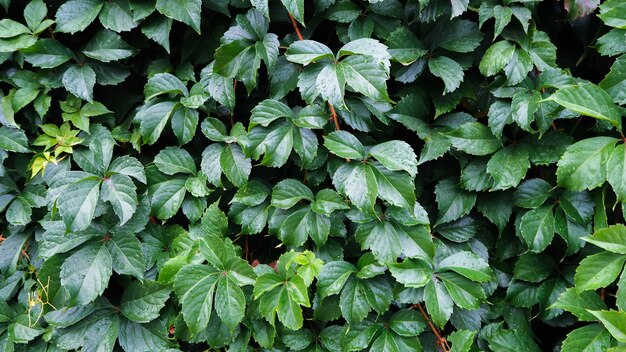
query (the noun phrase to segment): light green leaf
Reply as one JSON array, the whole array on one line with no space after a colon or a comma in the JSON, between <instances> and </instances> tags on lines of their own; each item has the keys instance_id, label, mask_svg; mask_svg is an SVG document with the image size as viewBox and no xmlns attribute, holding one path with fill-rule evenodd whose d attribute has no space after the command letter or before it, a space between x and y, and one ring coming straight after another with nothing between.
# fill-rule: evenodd
<instances>
[{"instance_id":1,"label":"light green leaf","mask_svg":"<svg viewBox=\"0 0 626 352\"><path fill-rule=\"evenodd\" d=\"M626 254L626 226L622 224L617 224L597 231L591 236L583 237L584 240L613 253Z\"/></svg>"},{"instance_id":2,"label":"light green leaf","mask_svg":"<svg viewBox=\"0 0 626 352\"><path fill-rule=\"evenodd\" d=\"M602 311L588 311L592 314L599 320L614 338L621 342L626 342L626 312L622 311L609 311L606 310Z\"/></svg>"},{"instance_id":3,"label":"light green leaf","mask_svg":"<svg viewBox=\"0 0 626 352\"><path fill-rule=\"evenodd\" d=\"M624 255L608 252L601 252L587 257L581 261L574 276L575 286L578 293L589 290L594 290L602 287L606 287L614 281L622 270L626 258Z\"/></svg>"},{"instance_id":4,"label":"light green leaf","mask_svg":"<svg viewBox=\"0 0 626 352\"><path fill-rule=\"evenodd\" d=\"M422 260L418 259L406 259L401 263L388 263L387 266L393 277L400 283L407 287L412 287L417 288L425 286L432 278L433 272L429 264Z\"/></svg>"},{"instance_id":5,"label":"light green leaf","mask_svg":"<svg viewBox=\"0 0 626 352\"><path fill-rule=\"evenodd\" d=\"M563 342L562 349L564 351L597 352L607 351L611 344L611 335L601 324L591 324L576 329L569 333Z\"/></svg>"},{"instance_id":6,"label":"light green leaf","mask_svg":"<svg viewBox=\"0 0 626 352\"><path fill-rule=\"evenodd\" d=\"M617 141L615 138L601 136L584 139L570 146L562 156L557 165L557 180L559 184L572 190L581 191L585 189L590 190L599 186L607 179L607 170L606 166L612 151Z\"/></svg>"},{"instance_id":7,"label":"light green leaf","mask_svg":"<svg viewBox=\"0 0 626 352\"><path fill-rule=\"evenodd\" d=\"M609 94L601 88L591 83L580 83L577 85L572 85L561 88L547 99L554 101L568 109L583 115L590 116L598 119L607 121L619 129L621 125L621 113Z\"/></svg>"},{"instance_id":8,"label":"light green leaf","mask_svg":"<svg viewBox=\"0 0 626 352\"><path fill-rule=\"evenodd\" d=\"M479 67L480 72L487 77L492 76L503 70L506 65L510 62L515 52L515 45L505 40L494 43L488 48L481 60Z\"/></svg>"}]
</instances>

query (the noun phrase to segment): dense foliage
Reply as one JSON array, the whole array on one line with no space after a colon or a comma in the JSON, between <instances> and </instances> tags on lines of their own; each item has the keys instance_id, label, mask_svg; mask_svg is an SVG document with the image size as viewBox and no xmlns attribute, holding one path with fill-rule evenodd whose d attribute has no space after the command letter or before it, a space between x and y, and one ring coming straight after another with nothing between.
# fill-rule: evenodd
<instances>
[{"instance_id":1,"label":"dense foliage","mask_svg":"<svg viewBox=\"0 0 626 352\"><path fill-rule=\"evenodd\" d=\"M0 333L0 351L347 351L618 351L626 341L626 249L626 226L622 225L626 199L626 148L621 126L626 104L626 1L596 1L470 0L0 0Z\"/></svg>"}]
</instances>

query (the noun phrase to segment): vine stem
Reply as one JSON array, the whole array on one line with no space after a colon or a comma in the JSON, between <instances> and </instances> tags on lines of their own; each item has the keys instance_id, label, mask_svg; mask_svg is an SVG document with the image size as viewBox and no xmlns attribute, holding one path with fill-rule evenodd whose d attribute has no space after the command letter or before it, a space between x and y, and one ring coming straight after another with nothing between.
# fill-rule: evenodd
<instances>
[{"instance_id":1,"label":"vine stem","mask_svg":"<svg viewBox=\"0 0 626 352\"><path fill-rule=\"evenodd\" d=\"M341 130L338 119L338 116L333 106L329 101L328 103L329 109L331 113L332 120L334 121L336 131L337 130ZM291 22L298 38L299 41L304 40L304 38L302 35L298 25L295 19L291 14L292 13L288 13Z\"/></svg>"},{"instance_id":2,"label":"vine stem","mask_svg":"<svg viewBox=\"0 0 626 352\"><path fill-rule=\"evenodd\" d=\"M438 348L444 352L449 352L450 348L447 341L445 337L442 337L439 331L433 324L421 305L419 303L412 306L417 308L426 321L429 327L437 339L436 343Z\"/></svg>"}]
</instances>

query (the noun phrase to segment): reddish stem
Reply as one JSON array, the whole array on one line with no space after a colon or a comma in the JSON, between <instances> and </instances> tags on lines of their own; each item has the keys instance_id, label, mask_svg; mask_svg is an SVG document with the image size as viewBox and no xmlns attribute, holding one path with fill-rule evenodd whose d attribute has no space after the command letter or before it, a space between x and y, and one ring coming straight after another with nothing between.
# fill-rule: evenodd
<instances>
[{"instance_id":1,"label":"reddish stem","mask_svg":"<svg viewBox=\"0 0 626 352\"><path fill-rule=\"evenodd\" d=\"M426 313L421 305L422 304L414 304L413 307L417 308L427 322L428 325L431 330L436 337L436 343L438 348L445 352L449 352L450 348L447 341L445 337L442 337L438 329L434 326Z\"/></svg>"}]
</instances>

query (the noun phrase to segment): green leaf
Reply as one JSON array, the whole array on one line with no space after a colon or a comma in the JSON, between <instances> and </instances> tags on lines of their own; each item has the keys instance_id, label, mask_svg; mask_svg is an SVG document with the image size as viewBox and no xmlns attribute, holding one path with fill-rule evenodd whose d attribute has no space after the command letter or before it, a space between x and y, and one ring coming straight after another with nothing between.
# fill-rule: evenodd
<instances>
[{"instance_id":1,"label":"green leaf","mask_svg":"<svg viewBox=\"0 0 626 352\"><path fill-rule=\"evenodd\" d=\"M536 178L529 179L521 183L514 192L515 205L520 207L532 209L541 206L548 198L553 187L547 182L542 179Z\"/></svg>"},{"instance_id":2,"label":"green leaf","mask_svg":"<svg viewBox=\"0 0 626 352\"><path fill-rule=\"evenodd\" d=\"M388 51L394 61L400 62L403 65L409 65L427 53L427 51L419 39L406 27L401 26L392 32L387 40L386 44L388 47Z\"/></svg>"},{"instance_id":3,"label":"green leaf","mask_svg":"<svg viewBox=\"0 0 626 352\"><path fill-rule=\"evenodd\" d=\"M418 259L406 259L401 263L388 263L387 266L393 277L400 283L407 287L412 287L417 288L425 286L432 278L433 273L431 267L425 261Z\"/></svg>"},{"instance_id":4,"label":"green leaf","mask_svg":"<svg viewBox=\"0 0 626 352\"><path fill-rule=\"evenodd\" d=\"M450 141L455 148L471 155L481 156L491 154L501 148L501 143L492 133L488 127L477 122L470 122L464 124L447 134Z\"/></svg>"},{"instance_id":5,"label":"green leaf","mask_svg":"<svg viewBox=\"0 0 626 352\"><path fill-rule=\"evenodd\" d=\"M417 157L410 145L402 141L389 141L374 146L369 150L369 154L375 158L388 169L394 171L403 170L409 173L413 178L417 173Z\"/></svg>"},{"instance_id":6,"label":"green leaf","mask_svg":"<svg viewBox=\"0 0 626 352\"><path fill-rule=\"evenodd\" d=\"M69 67L63 74L62 82L66 90L84 100L91 102L93 101L93 88L96 82L96 75L93 69L87 65L80 65L76 64Z\"/></svg>"},{"instance_id":7,"label":"green leaf","mask_svg":"<svg viewBox=\"0 0 626 352\"><path fill-rule=\"evenodd\" d=\"M528 252L520 256L519 259L515 264L513 272L513 276L515 279L522 280L529 282L540 282L546 279L556 267L554 261L549 257L547 255Z\"/></svg>"},{"instance_id":8,"label":"green leaf","mask_svg":"<svg viewBox=\"0 0 626 352\"><path fill-rule=\"evenodd\" d=\"M192 333L196 333L201 331L207 327L213 306L214 295L219 277L219 272L205 265L192 264L184 267L176 274L174 282L174 290L179 298L182 306L182 313L186 324Z\"/></svg>"},{"instance_id":9,"label":"green leaf","mask_svg":"<svg viewBox=\"0 0 626 352\"><path fill-rule=\"evenodd\" d=\"M105 245L98 243L94 243L83 247L69 256L67 260L62 264L60 274L61 284L68 292L71 304L76 305L85 305L93 301L104 292L108 285L110 277L112 273L112 263L110 253Z\"/></svg>"},{"instance_id":10,"label":"green leaf","mask_svg":"<svg viewBox=\"0 0 626 352\"><path fill-rule=\"evenodd\" d=\"M218 279L215 297L215 309L218 315L230 330L232 330L241 322L244 317L245 305L246 302L244 294L237 284L229 277L222 277Z\"/></svg>"},{"instance_id":11,"label":"green leaf","mask_svg":"<svg viewBox=\"0 0 626 352\"><path fill-rule=\"evenodd\" d=\"M119 343L124 350L133 351L167 351L171 344L168 339L167 330L163 323L157 320L147 324L139 324L126 319L122 319L121 324L119 338Z\"/></svg>"},{"instance_id":12,"label":"green leaf","mask_svg":"<svg viewBox=\"0 0 626 352\"><path fill-rule=\"evenodd\" d=\"M463 80L464 76L463 68L456 61L444 56L438 56L428 60L428 66L431 73L435 76L440 78L444 81L445 87L443 94L449 93L455 91L460 85Z\"/></svg>"},{"instance_id":13,"label":"green leaf","mask_svg":"<svg viewBox=\"0 0 626 352\"><path fill-rule=\"evenodd\" d=\"M363 146L359 140L355 136L348 132L342 131L336 131L324 136L324 146L332 153L340 157L351 159L365 159L365 151Z\"/></svg>"},{"instance_id":14,"label":"green leaf","mask_svg":"<svg viewBox=\"0 0 626 352\"><path fill-rule=\"evenodd\" d=\"M462 251L451 255L440 261L437 265L437 271L443 271L450 270L466 277L471 280L479 282L485 282L491 280L493 277L493 273L488 263L478 256L470 252Z\"/></svg>"},{"instance_id":15,"label":"green leaf","mask_svg":"<svg viewBox=\"0 0 626 352\"><path fill-rule=\"evenodd\" d=\"M597 293L592 291L586 291L578 293L574 287L568 289L559 296L557 300L550 308L559 308L570 312L582 321L594 321L595 317L587 310L599 310L606 309L606 304L602 301Z\"/></svg>"},{"instance_id":16,"label":"green leaf","mask_svg":"<svg viewBox=\"0 0 626 352\"><path fill-rule=\"evenodd\" d=\"M476 194L462 190L454 179L449 178L443 180L438 183L435 189L436 200L439 213L436 224L437 225L453 221L468 213L473 207L476 201Z\"/></svg>"},{"instance_id":17,"label":"green leaf","mask_svg":"<svg viewBox=\"0 0 626 352\"><path fill-rule=\"evenodd\" d=\"M56 31L64 33L74 33L85 30L95 19L99 13L103 5L103 2L99 0L69 0L62 4L58 9L55 16L56 18Z\"/></svg>"},{"instance_id":18,"label":"green leaf","mask_svg":"<svg viewBox=\"0 0 626 352\"><path fill-rule=\"evenodd\" d=\"M552 241L555 230L555 221L553 209L553 205L543 205L543 206L530 210L522 216L519 225L519 232L531 251L537 253L542 252Z\"/></svg>"},{"instance_id":19,"label":"green leaf","mask_svg":"<svg viewBox=\"0 0 626 352\"><path fill-rule=\"evenodd\" d=\"M200 35L201 10L202 0L157 0L156 5L156 9L162 14L168 17L186 24L190 26L195 31Z\"/></svg>"},{"instance_id":20,"label":"green leaf","mask_svg":"<svg viewBox=\"0 0 626 352\"><path fill-rule=\"evenodd\" d=\"M15 21L8 18L0 20L0 38L9 38L21 35L22 34L30 34L31 32L29 28L20 23Z\"/></svg>"},{"instance_id":21,"label":"green leaf","mask_svg":"<svg viewBox=\"0 0 626 352\"><path fill-rule=\"evenodd\" d=\"M570 146L562 156L557 165L557 180L559 184L572 190L581 191L585 189L590 190L599 186L606 180L607 176L606 166L617 140L617 139L609 137L591 137L580 141Z\"/></svg>"},{"instance_id":22,"label":"green leaf","mask_svg":"<svg viewBox=\"0 0 626 352\"><path fill-rule=\"evenodd\" d=\"M355 55L345 58L340 64L335 66L340 66L343 78L350 88L376 101L381 101L392 102L388 95L387 91L386 82L389 78L389 73L387 69L383 67L378 63L373 61L372 58L364 55ZM344 106L343 102L340 103L334 102L337 106ZM318 77L317 83L319 88L319 78L323 72ZM324 92L320 91L320 94L324 97ZM328 100L333 103L330 98ZM336 72L339 76L339 71Z\"/></svg>"},{"instance_id":23,"label":"green leaf","mask_svg":"<svg viewBox=\"0 0 626 352\"><path fill-rule=\"evenodd\" d=\"M106 62L116 61L127 58L133 55L134 52L131 46L124 42L119 35L114 32L107 30L103 30L95 34L83 49L83 52L86 56L99 61Z\"/></svg>"},{"instance_id":24,"label":"green leaf","mask_svg":"<svg viewBox=\"0 0 626 352\"><path fill-rule=\"evenodd\" d=\"M372 166L360 163L356 165L351 163L342 165L335 173L333 179L333 183L341 193L345 193L356 207L363 211L369 212L373 211L378 191L377 181Z\"/></svg>"},{"instance_id":25,"label":"green leaf","mask_svg":"<svg viewBox=\"0 0 626 352\"><path fill-rule=\"evenodd\" d=\"M483 37L476 23L468 20L453 20L449 22L441 22L439 27L435 30L431 32L430 37L436 40L432 40L433 46L440 47L450 51L462 53L467 53L471 52L478 47Z\"/></svg>"},{"instance_id":26,"label":"green leaf","mask_svg":"<svg viewBox=\"0 0 626 352\"><path fill-rule=\"evenodd\" d=\"M148 101L160 95L173 93L177 95L189 96L189 92L187 88L181 80L175 76L169 73L158 73L150 78L144 88L145 101Z\"/></svg>"},{"instance_id":27,"label":"green leaf","mask_svg":"<svg viewBox=\"0 0 626 352\"><path fill-rule=\"evenodd\" d=\"M517 186L526 175L526 173L530 166L528 151L524 146L519 146L512 145L499 150L490 159L487 165L487 173L493 177L494 183L491 190L502 190Z\"/></svg>"},{"instance_id":28,"label":"green leaf","mask_svg":"<svg viewBox=\"0 0 626 352\"><path fill-rule=\"evenodd\" d=\"M136 195L136 187L129 176L118 174L114 174L104 180L102 183L101 198L112 205L114 211L120 220L120 226L126 223L132 217L136 210L138 202Z\"/></svg>"},{"instance_id":29,"label":"green leaf","mask_svg":"<svg viewBox=\"0 0 626 352\"><path fill-rule=\"evenodd\" d=\"M223 171L226 176L235 186L240 187L244 185L247 181L251 172L252 167L250 158L246 158L240 146L236 144L227 144L222 151L220 157L220 163Z\"/></svg>"},{"instance_id":30,"label":"green leaf","mask_svg":"<svg viewBox=\"0 0 626 352\"><path fill-rule=\"evenodd\" d=\"M360 322L364 319L371 310L371 307L368 302L361 281L351 276L346 283L340 297L340 307L343 317L352 324Z\"/></svg>"},{"instance_id":31,"label":"green leaf","mask_svg":"<svg viewBox=\"0 0 626 352\"><path fill-rule=\"evenodd\" d=\"M305 185L298 181L293 179L285 179L274 186L272 193L272 200L271 202L272 206L283 209L288 209L294 206L298 202L302 200L313 201L314 196L310 189Z\"/></svg>"},{"instance_id":32,"label":"green leaf","mask_svg":"<svg viewBox=\"0 0 626 352\"><path fill-rule=\"evenodd\" d=\"M50 39L39 39L35 44L27 48L20 50L24 55L25 60L34 66L42 68L55 68L70 60L74 55L72 51L56 40Z\"/></svg>"},{"instance_id":33,"label":"green leaf","mask_svg":"<svg viewBox=\"0 0 626 352\"><path fill-rule=\"evenodd\" d=\"M569 333L564 341L563 340L562 350L567 351L583 351L587 352L608 350L611 344L611 335L601 324L591 324L576 329Z\"/></svg>"},{"instance_id":34,"label":"green leaf","mask_svg":"<svg viewBox=\"0 0 626 352\"><path fill-rule=\"evenodd\" d=\"M475 285L469 280L457 274L448 272L442 272L438 274L450 296L456 305L462 308L471 310L478 309L480 305L486 298L483 289L479 286Z\"/></svg>"},{"instance_id":35,"label":"green leaf","mask_svg":"<svg viewBox=\"0 0 626 352\"><path fill-rule=\"evenodd\" d=\"M28 140L25 134L22 130L3 126L0 129L0 148L4 149L8 151L16 152L21 153L27 153L32 152L28 147Z\"/></svg>"},{"instance_id":36,"label":"green leaf","mask_svg":"<svg viewBox=\"0 0 626 352\"><path fill-rule=\"evenodd\" d=\"M605 310L603 311L588 311L592 314L600 321L612 336L616 339L621 342L626 342L626 312L620 311L611 311Z\"/></svg>"},{"instance_id":37,"label":"green leaf","mask_svg":"<svg viewBox=\"0 0 626 352\"><path fill-rule=\"evenodd\" d=\"M626 254L626 226L622 224L616 224L604 229L599 230L591 236L583 237L584 240L613 253Z\"/></svg>"},{"instance_id":38,"label":"green leaf","mask_svg":"<svg viewBox=\"0 0 626 352\"><path fill-rule=\"evenodd\" d=\"M57 200L57 205L60 213L67 228L71 230L84 230L90 225L94 216L100 192L100 180L94 177L87 177L67 186Z\"/></svg>"},{"instance_id":39,"label":"green leaf","mask_svg":"<svg viewBox=\"0 0 626 352\"><path fill-rule=\"evenodd\" d=\"M442 327L446 324L453 312L453 301L443 284L439 279L433 278L426 286L424 292L424 301L429 314L431 316L432 320L437 326Z\"/></svg>"},{"instance_id":40,"label":"green leaf","mask_svg":"<svg viewBox=\"0 0 626 352\"><path fill-rule=\"evenodd\" d=\"M331 50L325 45L319 42L312 40L304 39L306 40L299 40L290 45L285 53L285 57L290 61L299 64L306 65L326 58L332 60L336 57Z\"/></svg>"},{"instance_id":41,"label":"green leaf","mask_svg":"<svg viewBox=\"0 0 626 352\"><path fill-rule=\"evenodd\" d=\"M340 107L342 108L345 106L344 95L346 79L344 75L343 64L327 64L322 67L315 81L315 90L322 98L336 107ZM301 82L304 75L300 77Z\"/></svg>"},{"instance_id":42,"label":"green leaf","mask_svg":"<svg viewBox=\"0 0 626 352\"><path fill-rule=\"evenodd\" d=\"M515 46L508 41L504 40L495 43L488 48L481 60L479 67L480 72L487 77L495 75L504 69L511 60L515 52Z\"/></svg>"},{"instance_id":43,"label":"green leaf","mask_svg":"<svg viewBox=\"0 0 626 352\"><path fill-rule=\"evenodd\" d=\"M626 105L626 55L619 56L611 67L610 71L599 84L600 87L608 93L616 104Z\"/></svg>"},{"instance_id":44,"label":"green leaf","mask_svg":"<svg viewBox=\"0 0 626 352\"><path fill-rule=\"evenodd\" d=\"M251 112L251 122L267 127L270 123L280 118L294 118L295 116L291 109L285 104L279 101L271 99L266 99L253 108Z\"/></svg>"},{"instance_id":45,"label":"green leaf","mask_svg":"<svg viewBox=\"0 0 626 352\"><path fill-rule=\"evenodd\" d=\"M137 113L136 118L140 123L140 133L146 144L154 144L161 134L171 115L177 106L177 103L172 101L164 101L151 105L146 105Z\"/></svg>"},{"instance_id":46,"label":"green leaf","mask_svg":"<svg viewBox=\"0 0 626 352\"><path fill-rule=\"evenodd\" d=\"M607 121L619 128L621 125L621 114L618 108L614 103L610 95L601 88L591 83L581 83L561 88L554 93L548 99L554 101L568 109L583 115L594 117L594 118Z\"/></svg>"},{"instance_id":47,"label":"green leaf","mask_svg":"<svg viewBox=\"0 0 626 352\"><path fill-rule=\"evenodd\" d=\"M626 147L623 143L615 147L607 162L607 179L617 197L618 201L626 201Z\"/></svg>"},{"instance_id":48,"label":"green leaf","mask_svg":"<svg viewBox=\"0 0 626 352\"><path fill-rule=\"evenodd\" d=\"M574 279L577 292L581 292L589 290L594 290L602 287L606 287L614 281L622 270L626 258L622 255L609 252L601 252L587 257L581 261L579 266L577 267Z\"/></svg>"},{"instance_id":49,"label":"green leaf","mask_svg":"<svg viewBox=\"0 0 626 352\"><path fill-rule=\"evenodd\" d=\"M164 220L173 217L178 211L183 201L186 191L185 185L186 181L185 179L176 178L160 183L152 196L151 201L152 213L158 218Z\"/></svg>"},{"instance_id":50,"label":"green leaf","mask_svg":"<svg viewBox=\"0 0 626 352\"><path fill-rule=\"evenodd\" d=\"M142 183L146 184L146 177L143 165L135 158L127 156L122 156L115 159L109 166L107 172L110 173L120 174L132 177L138 181Z\"/></svg>"},{"instance_id":51,"label":"green leaf","mask_svg":"<svg viewBox=\"0 0 626 352\"><path fill-rule=\"evenodd\" d=\"M304 0L281 0L282 3L290 14L299 22L304 25Z\"/></svg>"},{"instance_id":52,"label":"green leaf","mask_svg":"<svg viewBox=\"0 0 626 352\"><path fill-rule=\"evenodd\" d=\"M142 284L138 281L134 281L127 287L122 296L120 304L121 313L127 318L135 322L142 323L147 323L159 317L159 312L165 305L170 296L171 289L167 286L151 281L147 281Z\"/></svg>"},{"instance_id":53,"label":"green leaf","mask_svg":"<svg viewBox=\"0 0 626 352\"><path fill-rule=\"evenodd\" d=\"M142 281L144 275L144 271L146 271L146 261L144 253L142 251L142 244L133 234L115 234L110 240L106 241L106 245L110 253L112 261L112 268L116 273L121 274L131 275Z\"/></svg>"},{"instance_id":54,"label":"green leaf","mask_svg":"<svg viewBox=\"0 0 626 352\"><path fill-rule=\"evenodd\" d=\"M328 296L335 295L340 293L344 285L350 276L357 271L355 266L345 261L333 261L325 264L317 279L317 293L322 300Z\"/></svg>"},{"instance_id":55,"label":"green leaf","mask_svg":"<svg viewBox=\"0 0 626 352\"><path fill-rule=\"evenodd\" d=\"M168 147L160 151L154 159L154 162L158 169L165 174L169 175L173 175L177 173L181 173L195 175L197 171L195 162L189 153L185 149L174 147Z\"/></svg>"},{"instance_id":56,"label":"green leaf","mask_svg":"<svg viewBox=\"0 0 626 352\"><path fill-rule=\"evenodd\" d=\"M452 343L452 347L451 352L469 352L474 342L475 337L477 333L476 331L461 330L457 330L449 335L448 339Z\"/></svg>"}]
</instances>

